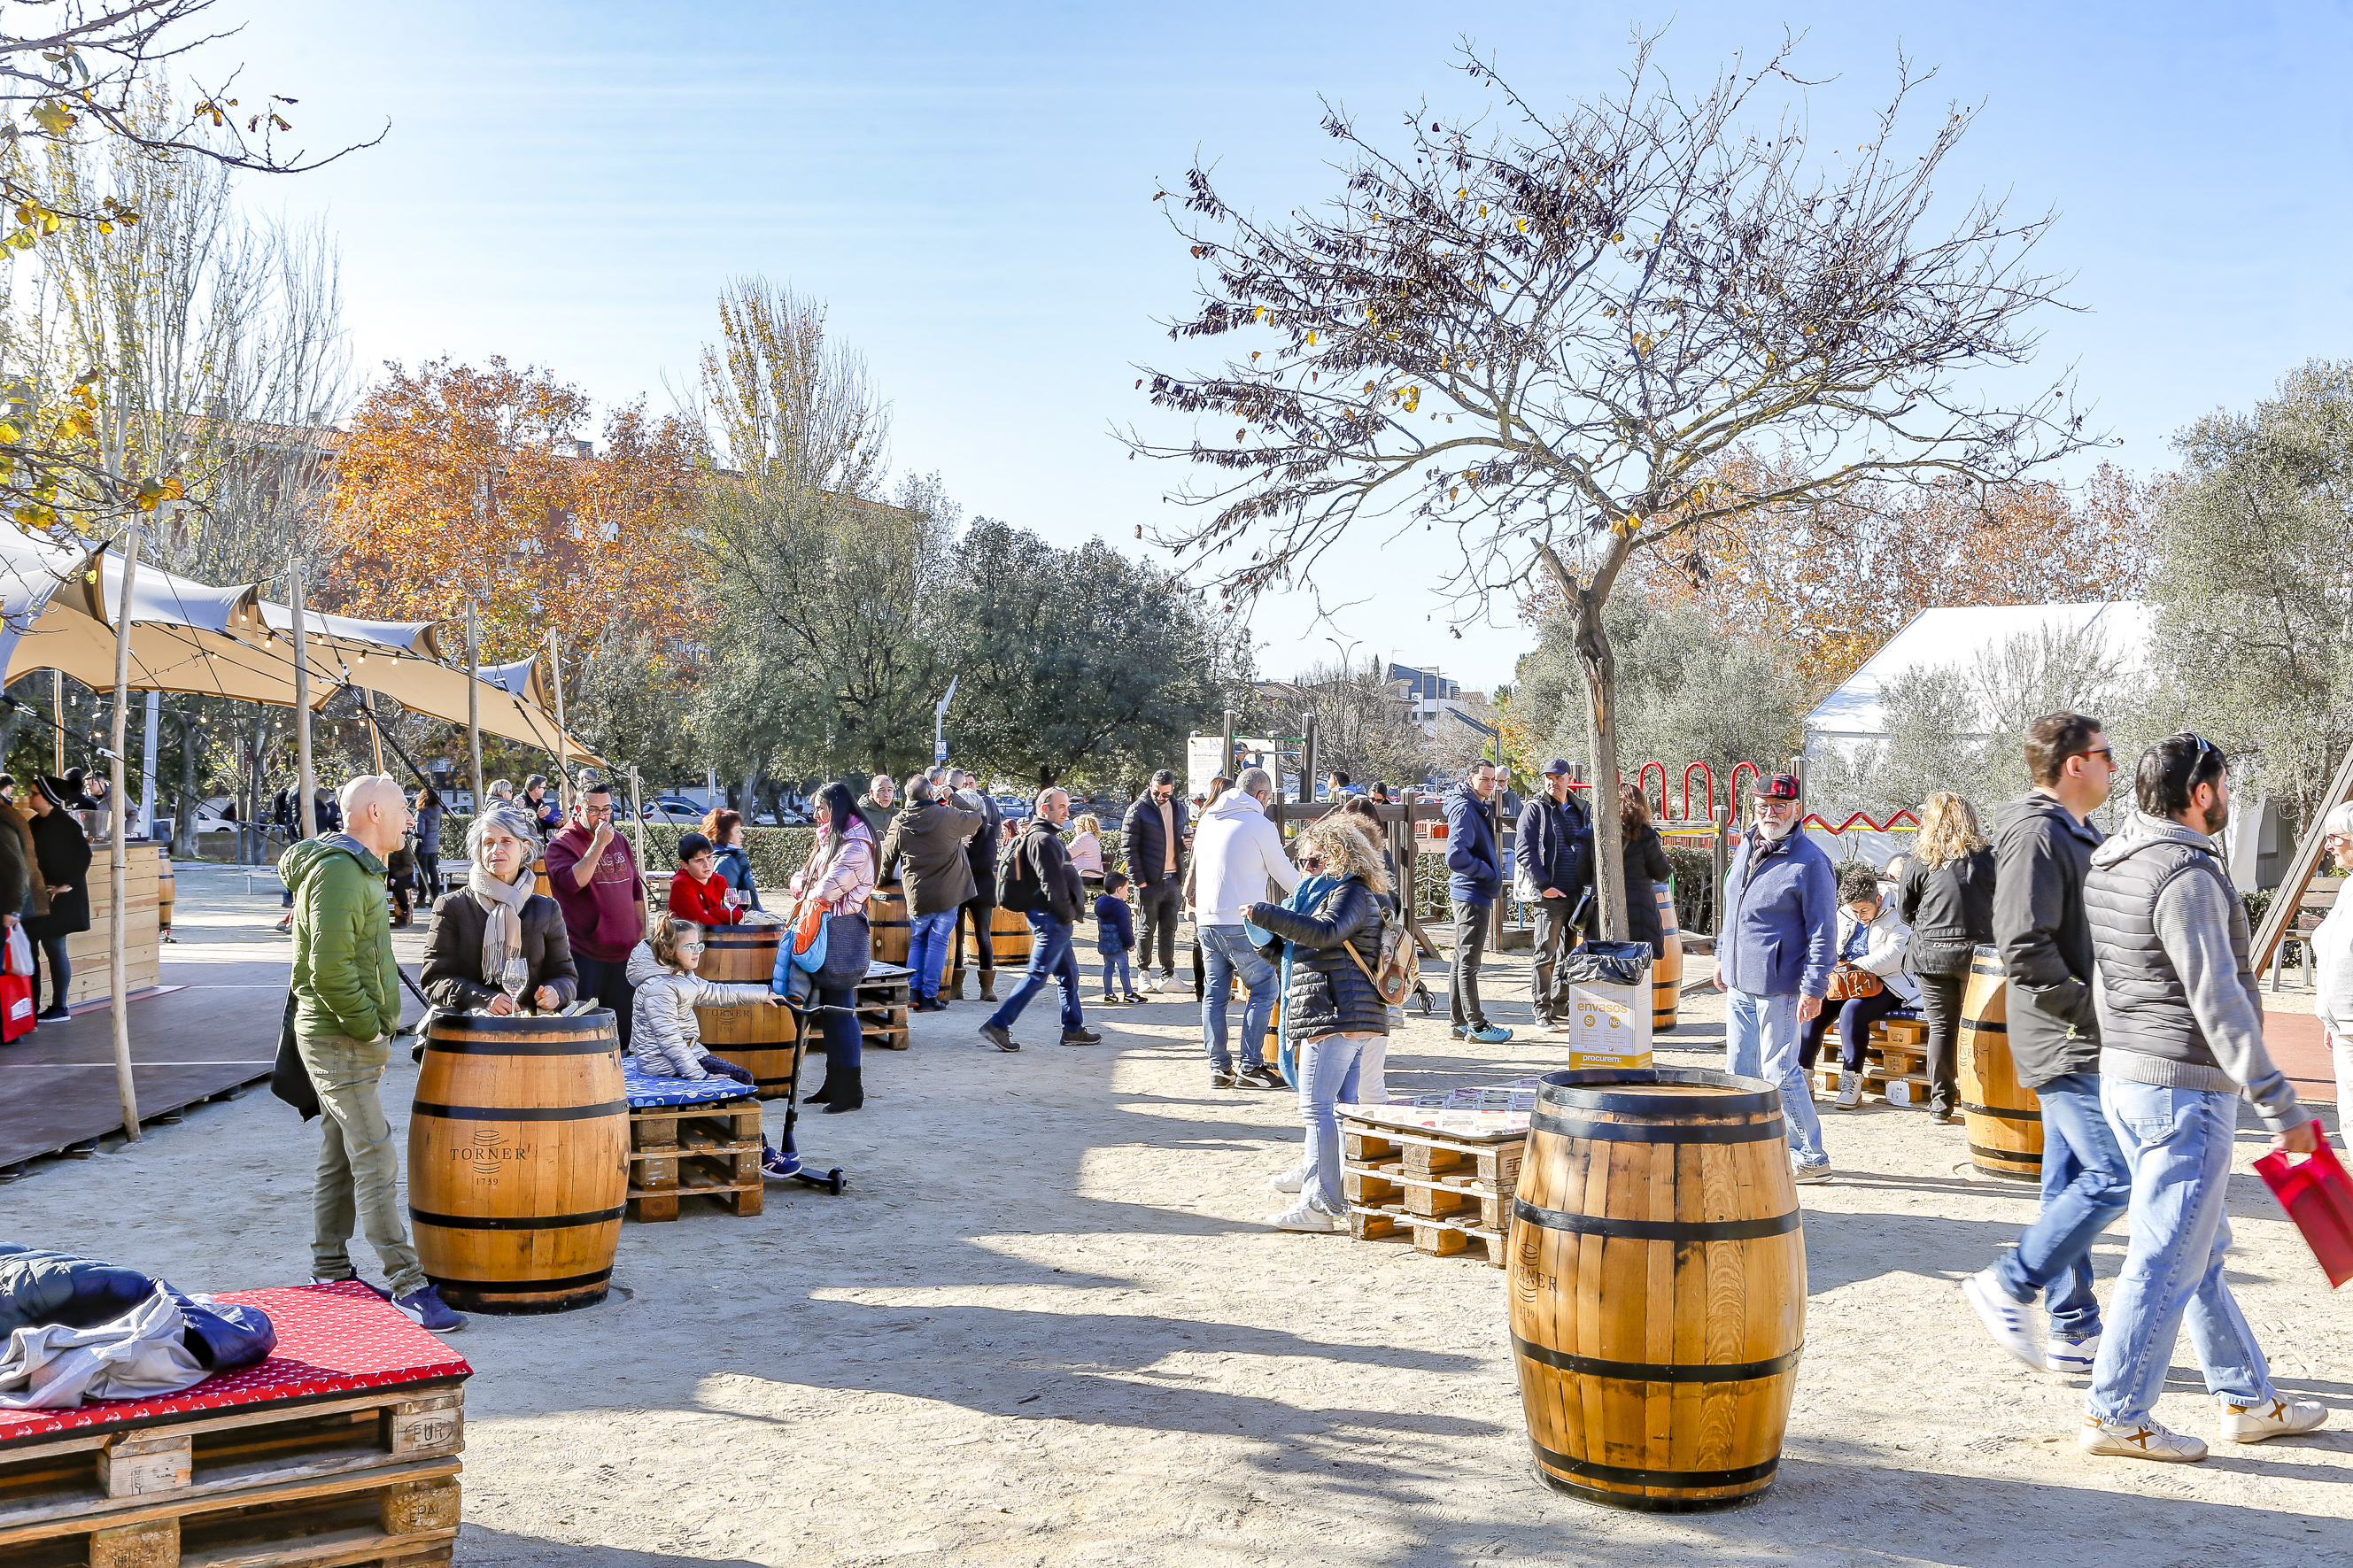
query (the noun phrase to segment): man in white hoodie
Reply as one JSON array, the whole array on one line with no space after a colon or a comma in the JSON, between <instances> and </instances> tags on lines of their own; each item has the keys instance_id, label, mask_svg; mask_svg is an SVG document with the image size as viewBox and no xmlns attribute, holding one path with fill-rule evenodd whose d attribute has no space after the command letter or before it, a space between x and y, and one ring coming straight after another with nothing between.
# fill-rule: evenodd
<instances>
[{"instance_id":1,"label":"man in white hoodie","mask_svg":"<svg viewBox=\"0 0 2353 1568\"><path fill-rule=\"evenodd\" d=\"M1263 1060L1263 1044L1275 1002L1279 972L1254 948L1242 919L1250 905L1267 900L1270 881L1288 896L1300 879L1285 855L1278 827L1265 812L1274 786L1267 771L1251 767L1201 813L1195 833L1193 898L1197 932L1204 957L1203 1027L1214 1088L1281 1088L1280 1072ZM1232 977L1240 974L1249 997L1243 1019L1242 1067L1237 1071L1229 1047L1227 1019Z\"/></svg>"}]
</instances>

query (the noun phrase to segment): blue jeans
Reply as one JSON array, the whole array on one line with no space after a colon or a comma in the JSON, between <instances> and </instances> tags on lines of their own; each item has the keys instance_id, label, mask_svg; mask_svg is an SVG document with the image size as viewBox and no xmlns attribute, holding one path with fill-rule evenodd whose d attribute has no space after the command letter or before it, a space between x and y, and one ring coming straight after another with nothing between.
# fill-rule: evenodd
<instances>
[{"instance_id":1,"label":"blue jeans","mask_svg":"<svg viewBox=\"0 0 2353 1568\"><path fill-rule=\"evenodd\" d=\"M2088 1251L2100 1232L2129 1205L2133 1177L2101 1105L2101 1083L2097 1074L2070 1074L2038 1087L2044 1136L2041 1212L2011 1251L1994 1265L1997 1280L2014 1300L2030 1302L2045 1290L2052 1333L2077 1340L2103 1332Z\"/></svg>"},{"instance_id":2,"label":"blue jeans","mask_svg":"<svg viewBox=\"0 0 2353 1568\"><path fill-rule=\"evenodd\" d=\"M1080 975L1071 942L1072 928L1055 918L1048 910L1037 909L1025 912L1035 937L1029 968L1018 987L1009 994L987 1022L990 1026L1010 1028L1034 995L1050 982L1060 988L1063 1028L1082 1028L1084 1021L1080 997Z\"/></svg>"},{"instance_id":3,"label":"blue jeans","mask_svg":"<svg viewBox=\"0 0 2353 1568\"><path fill-rule=\"evenodd\" d=\"M1103 988L1106 995L1128 994L1134 992L1127 952L1124 949L1101 950L1103 976Z\"/></svg>"},{"instance_id":4,"label":"blue jeans","mask_svg":"<svg viewBox=\"0 0 2353 1568\"><path fill-rule=\"evenodd\" d=\"M2159 1394L2184 1317L2210 1392L2250 1404L2273 1396L2267 1364L2223 1278L2223 1258L2232 1240L2224 1202L2240 1102L2237 1093L2152 1087L2102 1074L2100 1099L2131 1173L2128 1256L2113 1294L2085 1407L2090 1414L2118 1425L2145 1421Z\"/></svg>"},{"instance_id":5,"label":"blue jeans","mask_svg":"<svg viewBox=\"0 0 2353 1568\"><path fill-rule=\"evenodd\" d=\"M1275 1003L1278 976L1275 967L1257 952L1241 925L1214 925L1197 929L1205 965L1202 1015L1205 1047L1215 1071L1230 1072L1234 1065L1228 1040L1228 1010L1232 977L1239 973L1249 994L1243 1021L1242 1058L1245 1067L1263 1066L1263 1045Z\"/></svg>"},{"instance_id":6,"label":"blue jeans","mask_svg":"<svg viewBox=\"0 0 2353 1568\"><path fill-rule=\"evenodd\" d=\"M936 997L957 913L955 910L911 917L911 942L909 961L912 991L918 999L929 1000Z\"/></svg>"},{"instance_id":7,"label":"blue jeans","mask_svg":"<svg viewBox=\"0 0 2353 1568\"><path fill-rule=\"evenodd\" d=\"M1330 1215L1346 1213L1343 1197L1341 1144L1335 1109L1338 1102L1356 1103L1360 1090L1360 1071L1366 1045L1381 1037L1333 1035L1303 1041L1299 1047L1299 1101L1306 1132L1307 1163L1314 1167L1301 1192Z\"/></svg>"},{"instance_id":8,"label":"blue jeans","mask_svg":"<svg viewBox=\"0 0 2353 1568\"><path fill-rule=\"evenodd\" d=\"M1731 988L1726 991L1726 1044L1729 1071L1736 1075L1761 1078L1780 1090L1788 1145L1797 1163L1805 1166L1828 1164L1819 1121L1799 1058L1803 1031L1797 1015L1798 995L1759 995Z\"/></svg>"}]
</instances>

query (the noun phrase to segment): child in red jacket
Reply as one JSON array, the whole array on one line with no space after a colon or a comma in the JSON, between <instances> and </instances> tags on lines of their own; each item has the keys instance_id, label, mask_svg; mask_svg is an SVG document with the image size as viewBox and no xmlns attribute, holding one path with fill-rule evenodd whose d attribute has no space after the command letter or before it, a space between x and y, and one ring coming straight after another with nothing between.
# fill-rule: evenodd
<instances>
[{"instance_id":1,"label":"child in red jacket","mask_svg":"<svg viewBox=\"0 0 2353 1568\"><path fill-rule=\"evenodd\" d=\"M740 922L743 912L729 900L737 896L730 885L716 873L714 851L711 841L701 833L690 832L681 837L678 849L680 867L670 881L669 910L678 918L704 927Z\"/></svg>"}]
</instances>

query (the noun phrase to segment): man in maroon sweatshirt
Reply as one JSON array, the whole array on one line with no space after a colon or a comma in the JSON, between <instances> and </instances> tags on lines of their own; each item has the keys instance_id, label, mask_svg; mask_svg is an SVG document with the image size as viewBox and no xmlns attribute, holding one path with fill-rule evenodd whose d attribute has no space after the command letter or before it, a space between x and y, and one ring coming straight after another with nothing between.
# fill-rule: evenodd
<instances>
[{"instance_id":1,"label":"man in maroon sweatshirt","mask_svg":"<svg viewBox=\"0 0 2353 1568\"><path fill-rule=\"evenodd\" d=\"M645 933L643 883L628 841L614 831L614 799L608 784L599 781L582 785L572 817L549 840L544 856L551 889L564 915L579 981L579 998L598 1001L614 1011L621 1046L626 1054L630 1039L633 991L625 973L629 953Z\"/></svg>"}]
</instances>

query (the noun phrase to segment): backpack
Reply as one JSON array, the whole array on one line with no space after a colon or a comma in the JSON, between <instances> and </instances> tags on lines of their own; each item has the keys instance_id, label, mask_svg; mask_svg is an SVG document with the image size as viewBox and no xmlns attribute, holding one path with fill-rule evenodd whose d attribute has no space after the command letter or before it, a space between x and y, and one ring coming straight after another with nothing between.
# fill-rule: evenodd
<instances>
[{"instance_id":1,"label":"backpack","mask_svg":"<svg viewBox=\"0 0 2353 1568\"><path fill-rule=\"evenodd\" d=\"M1023 846L1029 834L1026 831L1006 846L1000 853L997 874L998 904L1003 907L1022 913L1046 906L1047 899L1038 877L1034 857L1023 855Z\"/></svg>"}]
</instances>

